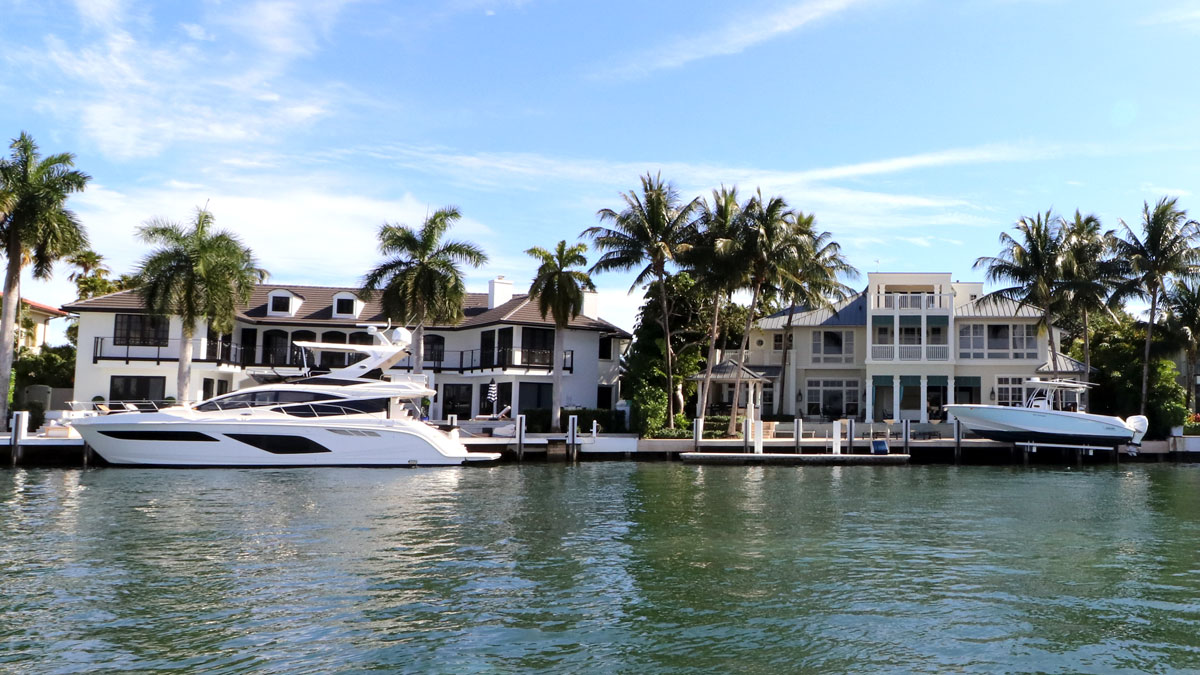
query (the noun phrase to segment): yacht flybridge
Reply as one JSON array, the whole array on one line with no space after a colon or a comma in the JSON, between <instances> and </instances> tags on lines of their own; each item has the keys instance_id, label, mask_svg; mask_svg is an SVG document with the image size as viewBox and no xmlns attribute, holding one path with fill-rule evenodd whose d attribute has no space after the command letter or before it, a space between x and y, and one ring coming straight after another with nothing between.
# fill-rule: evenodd
<instances>
[{"instance_id":1,"label":"yacht flybridge","mask_svg":"<svg viewBox=\"0 0 1200 675\"><path fill-rule=\"evenodd\" d=\"M944 408L974 433L989 439L1018 444L1051 444L1075 447L1115 447L1121 445L1139 445L1148 427L1148 418L1139 415L1123 419L1119 417L1093 414L1078 409L1078 404L1070 401L1068 394L1074 393L1076 397L1090 385L1072 380L1044 380L1035 378L1027 381L1025 385L1030 392L1023 406L1008 406L965 404L950 404Z\"/></svg>"},{"instance_id":2,"label":"yacht flybridge","mask_svg":"<svg viewBox=\"0 0 1200 675\"><path fill-rule=\"evenodd\" d=\"M414 401L435 395L421 375L385 380L370 378L386 371L406 355L411 336L405 328L395 329L390 336L372 326L367 331L377 337L377 344L361 345L296 342L301 348L363 354L366 358L326 374L282 383L255 386L193 404L140 413L109 414L79 419L72 424L95 451L109 463L120 465L268 467L289 466L383 466L450 465L499 459L499 453L468 453L453 430L447 433L416 418Z\"/></svg>"}]
</instances>

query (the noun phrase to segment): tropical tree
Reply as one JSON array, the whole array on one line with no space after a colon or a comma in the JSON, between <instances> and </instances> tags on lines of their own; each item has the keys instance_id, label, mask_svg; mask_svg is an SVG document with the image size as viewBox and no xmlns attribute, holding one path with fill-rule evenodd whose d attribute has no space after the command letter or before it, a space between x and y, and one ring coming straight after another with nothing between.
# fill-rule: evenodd
<instances>
[{"instance_id":1,"label":"tropical tree","mask_svg":"<svg viewBox=\"0 0 1200 675\"><path fill-rule=\"evenodd\" d=\"M1042 311L1037 327L1047 333L1052 368L1058 368L1057 348L1053 332L1053 318L1064 306L1066 295L1062 291L1063 236L1050 210L1031 217L1023 217L1015 224L1016 238L1007 232L1001 233L999 239L1002 249L996 257L979 257L974 264L975 268L986 267L985 278L988 282L1010 284L981 297L981 302L990 303L1009 301L1020 307L1031 307Z\"/></svg>"},{"instance_id":2,"label":"tropical tree","mask_svg":"<svg viewBox=\"0 0 1200 675\"><path fill-rule=\"evenodd\" d=\"M1083 354L1085 367L1084 380L1089 380L1091 371L1090 314L1100 312L1112 313L1107 304L1111 291L1119 277L1119 268L1109 255L1113 231L1103 232L1100 220L1094 215L1083 215L1077 209L1072 220L1061 219L1062 254L1061 259L1061 278L1060 289L1069 296L1068 311L1078 312L1082 319ZM1085 390L1085 408L1087 403L1087 394Z\"/></svg>"},{"instance_id":3,"label":"tropical tree","mask_svg":"<svg viewBox=\"0 0 1200 675\"><path fill-rule=\"evenodd\" d=\"M74 168L74 154L63 153L42 157L34 140L23 131L10 145L10 158L0 160L0 238L7 261L0 321L0 379L6 391L11 378L20 294L21 267L31 264L34 278L47 279L52 276L53 262L87 247L86 231L65 204L69 196L84 189L90 176ZM0 395L0 420L7 419L9 398Z\"/></svg>"},{"instance_id":4,"label":"tropical tree","mask_svg":"<svg viewBox=\"0 0 1200 675\"><path fill-rule=\"evenodd\" d=\"M138 293L151 312L162 317L177 316L183 321L177 375L177 396L180 401L188 401L194 336L198 324L203 321L217 334L232 333L237 306L247 303L255 285L267 278L267 272L260 268L251 250L232 232L214 229L214 217L208 210L198 207L194 220L186 225L155 217L138 229L139 238L156 248L141 260L136 271Z\"/></svg>"},{"instance_id":5,"label":"tropical tree","mask_svg":"<svg viewBox=\"0 0 1200 675\"><path fill-rule=\"evenodd\" d=\"M639 286L644 287L652 280L657 282L660 289L665 288L668 264L676 264L678 258L690 248L696 226L694 221L700 205L699 197L683 204L678 192L671 184L662 182L661 175L641 177L642 190L640 195L633 191L621 195L626 207L622 210L602 209L597 214L600 221L610 227L594 226L583 231L582 236L592 238L595 248L603 253L589 272L626 271L641 267L630 289L630 293ZM674 356L671 339L669 299L665 293L659 293L668 389L668 426L673 429L675 412L673 364Z\"/></svg>"},{"instance_id":6,"label":"tropical tree","mask_svg":"<svg viewBox=\"0 0 1200 675\"><path fill-rule=\"evenodd\" d=\"M841 278L858 278L858 270L850 265L829 232L815 232L815 217L810 214L806 216L797 214L798 220L806 221L799 225L809 233L801 238L795 262L797 266L780 279L780 293L789 305L784 334L784 348L782 362L781 388L787 392L787 380L789 375L788 358L792 345L790 341L794 316L799 306L807 311L825 309L836 312L835 305L845 300L854 292L852 288L841 282ZM783 414L783 396L776 396L777 414Z\"/></svg>"},{"instance_id":7,"label":"tropical tree","mask_svg":"<svg viewBox=\"0 0 1200 675\"><path fill-rule=\"evenodd\" d=\"M1200 230L1200 225L1187 219L1186 211L1178 208L1176 198L1162 197L1153 209L1144 201L1142 219L1142 234L1140 238L1122 219L1123 237L1113 238L1112 247L1115 258L1121 262L1126 276L1113 293L1113 301L1134 297L1149 301L1150 305L1146 328L1140 414L1145 414L1148 394L1151 342L1159 306L1165 299L1168 279L1172 276L1185 276L1195 271L1200 255L1192 245Z\"/></svg>"},{"instance_id":8,"label":"tropical tree","mask_svg":"<svg viewBox=\"0 0 1200 675\"><path fill-rule=\"evenodd\" d=\"M697 417L703 419L707 413L713 370L716 360L716 346L720 332L722 307L728 304L733 291L745 284L745 270L737 260L745 207L739 202L736 186L729 188L723 187L712 192L712 202L702 201L698 223L700 227L692 247L685 259L688 269L703 291L710 294L713 308L711 324L708 331L708 347L704 379L698 392Z\"/></svg>"},{"instance_id":9,"label":"tropical tree","mask_svg":"<svg viewBox=\"0 0 1200 675\"><path fill-rule=\"evenodd\" d=\"M424 330L427 324L456 323L463 318L463 303L466 292L460 265L466 264L476 268L486 264L488 257L477 244L464 241L443 241L443 237L461 215L457 207L447 206L427 216L419 230L399 223L382 225L378 234L380 251L386 258L364 277L361 294L364 298L379 290L383 312L389 318L414 327L412 354L415 374L423 372L424 348Z\"/></svg>"},{"instance_id":10,"label":"tropical tree","mask_svg":"<svg viewBox=\"0 0 1200 675\"><path fill-rule=\"evenodd\" d=\"M747 315L734 383L733 406L727 433L732 436L736 430L737 410L751 328L764 289L778 289L786 278L795 280L794 270L798 268L798 258L805 238L812 236L812 218L791 211L783 197L764 198L760 189L746 207L739 259L744 264L751 296L750 310Z\"/></svg>"},{"instance_id":11,"label":"tropical tree","mask_svg":"<svg viewBox=\"0 0 1200 675\"><path fill-rule=\"evenodd\" d=\"M1200 347L1200 281L1192 277L1182 280L1174 280L1166 296L1166 303L1168 315L1168 325L1181 343L1185 353L1186 407L1193 411L1193 393L1195 389L1195 364Z\"/></svg>"},{"instance_id":12,"label":"tropical tree","mask_svg":"<svg viewBox=\"0 0 1200 675\"><path fill-rule=\"evenodd\" d=\"M111 271L108 267L103 264L104 256L91 249L84 249L69 257L66 262L77 269L68 276L69 280L74 281L87 277L94 277L102 279L107 278Z\"/></svg>"},{"instance_id":13,"label":"tropical tree","mask_svg":"<svg viewBox=\"0 0 1200 675\"><path fill-rule=\"evenodd\" d=\"M562 373L565 333L570 321L581 313L584 302L584 291L594 291L595 287L587 273L573 268L587 265L585 254L588 247L584 244L569 246L564 240L559 242L553 252L537 247L528 248L525 253L538 260L539 266L529 291L529 296L537 301L539 310L544 320L550 314L555 322L554 350L552 359L553 369L551 431L556 432L560 431L560 415L562 400Z\"/></svg>"}]
</instances>

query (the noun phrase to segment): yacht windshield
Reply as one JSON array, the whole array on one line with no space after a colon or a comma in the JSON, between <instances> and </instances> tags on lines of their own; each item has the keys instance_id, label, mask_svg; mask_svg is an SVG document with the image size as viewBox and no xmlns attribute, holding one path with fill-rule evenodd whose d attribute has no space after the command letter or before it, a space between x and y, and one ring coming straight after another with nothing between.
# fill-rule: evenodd
<instances>
[{"instance_id":1,"label":"yacht windshield","mask_svg":"<svg viewBox=\"0 0 1200 675\"><path fill-rule=\"evenodd\" d=\"M282 403L303 403L319 401L336 400L338 396L323 392L298 391L290 390L261 390L231 394L196 405L194 410L208 412L241 408L251 408L274 405Z\"/></svg>"},{"instance_id":2,"label":"yacht windshield","mask_svg":"<svg viewBox=\"0 0 1200 675\"><path fill-rule=\"evenodd\" d=\"M378 415L387 413L389 406L390 398L373 398L369 399L346 400L342 399L335 402L309 403L296 403L280 406L272 410L298 417L322 417L367 414Z\"/></svg>"}]
</instances>

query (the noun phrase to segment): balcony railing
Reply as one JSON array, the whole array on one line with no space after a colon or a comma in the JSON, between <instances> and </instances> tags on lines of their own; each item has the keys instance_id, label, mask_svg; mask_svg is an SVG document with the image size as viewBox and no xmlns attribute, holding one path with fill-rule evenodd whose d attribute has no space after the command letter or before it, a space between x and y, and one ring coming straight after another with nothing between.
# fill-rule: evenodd
<instances>
[{"instance_id":1,"label":"balcony railing","mask_svg":"<svg viewBox=\"0 0 1200 675\"><path fill-rule=\"evenodd\" d=\"M163 339L95 337L93 346L92 363L97 363L102 360L131 362L151 362L157 364L164 362L177 362L180 356L182 340L177 338ZM242 347L228 342L192 338L192 361L240 365L242 361Z\"/></svg>"},{"instance_id":2,"label":"balcony railing","mask_svg":"<svg viewBox=\"0 0 1200 675\"><path fill-rule=\"evenodd\" d=\"M540 370L552 371L553 357L553 350L514 348L505 348L494 350L482 350L442 351L423 354L423 370L457 372L476 372L511 369ZM573 372L573 350L564 350L562 365L564 372ZM413 358L410 356L400 361L394 368L405 370L413 370Z\"/></svg>"},{"instance_id":3,"label":"balcony railing","mask_svg":"<svg viewBox=\"0 0 1200 675\"><path fill-rule=\"evenodd\" d=\"M871 348L872 359L878 361L890 361L895 359L895 349L893 345L873 345Z\"/></svg>"},{"instance_id":4,"label":"balcony railing","mask_svg":"<svg viewBox=\"0 0 1200 675\"><path fill-rule=\"evenodd\" d=\"M937 344L933 345L871 345L872 361L891 361L895 360L906 361L949 361L949 345Z\"/></svg>"},{"instance_id":5,"label":"balcony railing","mask_svg":"<svg viewBox=\"0 0 1200 675\"><path fill-rule=\"evenodd\" d=\"M927 345L927 360L934 361L944 361L949 360L949 345Z\"/></svg>"},{"instance_id":6,"label":"balcony railing","mask_svg":"<svg viewBox=\"0 0 1200 675\"><path fill-rule=\"evenodd\" d=\"M878 310L884 309L889 310L915 311L936 310L952 310L954 295L945 293L875 293L871 299L871 308Z\"/></svg>"},{"instance_id":7,"label":"balcony railing","mask_svg":"<svg viewBox=\"0 0 1200 675\"><path fill-rule=\"evenodd\" d=\"M922 345L900 345L898 348L899 360L904 361L919 361L922 357Z\"/></svg>"}]
</instances>

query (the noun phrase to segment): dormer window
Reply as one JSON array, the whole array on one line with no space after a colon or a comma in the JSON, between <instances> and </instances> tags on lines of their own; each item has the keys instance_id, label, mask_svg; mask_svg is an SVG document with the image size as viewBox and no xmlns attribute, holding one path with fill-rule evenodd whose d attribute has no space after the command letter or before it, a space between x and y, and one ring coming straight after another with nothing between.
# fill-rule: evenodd
<instances>
[{"instance_id":1,"label":"dormer window","mask_svg":"<svg viewBox=\"0 0 1200 675\"><path fill-rule=\"evenodd\" d=\"M268 315L275 316L286 316L291 317L295 315L304 299L303 297L295 293L285 289L277 289L269 292L267 304Z\"/></svg>"},{"instance_id":2,"label":"dormer window","mask_svg":"<svg viewBox=\"0 0 1200 675\"><path fill-rule=\"evenodd\" d=\"M347 292L342 292L334 295L333 300L333 316L340 318L356 318L363 308L364 304L351 293Z\"/></svg>"},{"instance_id":3,"label":"dormer window","mask_svg":"<svg viewBox=\"0 0 1200 675\"><path fill-rule=\"evenodd\" d=\"M278 295L271 298L271 312L286 313L290 312L290 307L291 297L284 295Z\"/></svg>"}]
</instances>

